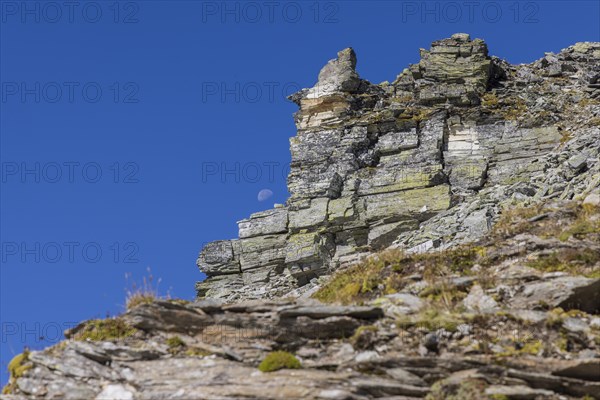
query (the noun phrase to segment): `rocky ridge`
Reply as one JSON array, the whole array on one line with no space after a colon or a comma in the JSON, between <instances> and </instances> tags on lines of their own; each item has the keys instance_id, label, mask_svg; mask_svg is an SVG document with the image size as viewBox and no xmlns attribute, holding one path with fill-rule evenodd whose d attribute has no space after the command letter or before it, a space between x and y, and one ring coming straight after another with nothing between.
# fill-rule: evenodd
<instances>
[{"instance_id":1,"label":"rocky ridge","mask_svg":"<svg viewBox=\"0 0 600 400\"><path fill-rule=\"evenodd\" d=\"M197 285L199 297L195 302L149 298L131 305L122 316L84 322L65 333L67 340L45 350L24 352L9 363L10 380L0 399L227 399L231 398L398 399L600 399L600 68L600 43L580 43L528 65L514 66L488 55L485 44L462 33L434 43L430 51L421 51L421 61L402 72L394 82L374 85L358 77L354 52L347 48L323 68L316 86L293 95L301 110L295 115L299 134L291 139L292 165L289 181L291 197L286 204L239 221L239 239L210 243L203 249L197 262L209 279ZM283 358L282 365L267 365L274 353Z\"/></svg>"},{"instance_id":2,"label":"rocky ridge","mask_svg":"<svg viewBox=\"0 0 600 400\"><path fill-rule=\"evenodd\" d=\"M584 196L598 186L598 141L600 120L599 43L580 43L527 65L512 65L488 54L486 43L463 33L433 43L430 50L421 50L421 61L404 70L393 83L371 84L356 73L356 55L352 49L343 50L321 70L317 84L290 97L300 108L295 117L298 133L290 139L292 162L287 184L291 195L286 205L254 214L239 223L239 239L212 242L203 248L196 263L208 278L196 285L199 297L223 298L228 301L277 297L291 293L299 295L315 288L318 278L377 250L391 246L424 250L448 247L479 238L490 230L504 203L515 200L524 203L559 197L566 200Z\"/></svg>"}]
</instances>

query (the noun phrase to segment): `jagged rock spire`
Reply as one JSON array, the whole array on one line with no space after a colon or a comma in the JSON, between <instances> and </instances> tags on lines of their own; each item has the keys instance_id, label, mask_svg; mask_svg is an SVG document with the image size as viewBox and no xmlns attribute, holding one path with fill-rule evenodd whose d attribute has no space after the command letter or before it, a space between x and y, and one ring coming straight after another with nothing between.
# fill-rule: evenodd
<instances>
[{"instance_id":1,"label":"jagged rock spire","mask_svg":"<svg viewBox=\"0 0 600 400\"><path fill-rule=\"evenodd\" d=\"M321 70L318 77L318 81L315 86L309 89L305 89L290 96L290 99L300 105L300 100L304 98L313 99L322 97L338 93L355 93L361 91L365 86L366 81L362 80L356 71L357 56L353 49L349 47L342 50L337 53L337 58L330 60Z\"/></svg>"}]
</instances>

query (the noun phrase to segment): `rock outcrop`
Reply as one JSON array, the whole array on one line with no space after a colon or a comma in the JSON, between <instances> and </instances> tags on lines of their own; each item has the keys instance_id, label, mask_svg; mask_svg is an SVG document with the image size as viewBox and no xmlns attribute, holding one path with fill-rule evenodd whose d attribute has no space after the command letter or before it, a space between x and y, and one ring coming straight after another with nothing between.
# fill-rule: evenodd
<instances>
[{"instance_id":1,"label":"rock outcrop","mask_svg":"<svg viewBox=\"0 0 600 400\"><path fill-rule=\"evenodd\" d=\"M250 301L228 305L216 300L206 300L190 303L158 300L152 303L139 305L117 318L105 320L103 326L94 321L86 322L66 333L69 340L46 350L29 352L22 362L26 372L12 381L11 393L0 396L6 400L39 399L111 399L207 399L238 398L283 399L356 399L379 398L416 399L444 399L461 393L464 399L571 399L600 396L600 362L596 352L581 349L589 344L592 331L589 315L573 318L584 328L561 334L552 313L538 312L532 317L516 310L494 313L473 314L470 320L424 319L418 309L401 309L409 300L405 294L402 298L389 296L378 306L331 306L312 301ZM261 372L257 367L267 354L277 349L293 353L302 365L300 369L285 368L272 372ZM579 353L577 358L564 357ZM416 317L412 323L405 317Z\"/></svg>"},{"instance_id":2,"label":"rock outcrop","mask_svg":"<svg viewBox=\"0 0 600 400\"><path fill-rule=\"evenodd\" d=\"M584 195L597 186L600 108L598 43L580 43L528 65L513 66L488 54L487 44L466 34L459 34L433 43L429 51L421 50L421 61L404 70L393 83L372 84L357 75L355 51L345 48L321 70L317 84L290 97L300 108L295 117L298 133L290 139L291 165L288 181L290 196L285 206L254 214L239 223L239 238L211 243L202 249L197 263L208 279L197 284L198 296L234 300L266 298L310 292L320 276L327 275L369 253L392 245L419 251L450 246L486 235L497 217L501 204L516 197L523 201L559 196L565 200Z\"/></svg>"},{"instance_id":3,"label":"rock outcrop","mask_svg":"<svg viewBox=\"0 0 600 400\"><path fill-rule=\"evenodd\" d=\"M292 162L288 182L290 197L285 205L259 212L239 222L239 238L208 243L202 250L197 263L208 279L197 284L198 297L194 302L143 296L118 317L86 321L65 333L66 340L50 348L18 354L9 364L10 380L0 396L3 400L48 399L218 399L241 398L280 399L533 399L566 400L600 398L600 43L579 43L527 65L514 66L490 55L484 42L459 33L421 52L421 61L403 71L393 83L372 84L357 75L354 50L344 49L322 69L317 84L290 97L301 107L295 116L298 134L290 140Z\"/></svg>"}]
</instances>

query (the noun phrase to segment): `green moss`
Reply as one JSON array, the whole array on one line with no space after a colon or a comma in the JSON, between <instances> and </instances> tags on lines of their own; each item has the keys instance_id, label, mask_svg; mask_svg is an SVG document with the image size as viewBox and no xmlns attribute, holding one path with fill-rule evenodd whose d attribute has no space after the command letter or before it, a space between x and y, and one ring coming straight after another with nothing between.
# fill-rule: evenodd
<instances>
[{"instance_id":1,"label":"green moss","mask_svg":"<svg viewBox=\"0 0 600 400\"><path fill-rule=\"evenodd\" d=\"M540 340L536 340L534 341L528 342L521 348L520 352L523 354L538 355L544 346L542 342Z\"/></svg>"},{"instance_id":2,"label":"green moss","mask_svg":"<svg viewBox=\"0 0 600 400\"><path fill-rule=\"evenodd\" d=\"M435 288L429 294L445 298L452 294L452 300L459 300L465 295L458 292L454 293L443 293L446 289L439 282L449 275L455 273L463 275L470 275L472 267L477 263L486 265L486 248L479 246L460 246L443 252L407 255L398 250L386 250L334 275L331 280L318 290L313 297L325 303L337 302L345 304L356 303L386 294L394 293L403 288L407 283L404 277L413 273L423 272L424 279L433 283Z\"/></svg>"},{"instance_id":3,"label":"green moss","mask_svg":"<svg viewBox=\"0 0 600 400\"><path fill-rule=\"evenodd\" d=\"M193 357L203 357L211 355L212 353L208 351L201 349L193 347L189 347L184 353L185 355Z\"/></svg>"},{"instance_id":4,"label":"green moss","mask_svg":"<svg viewBox=\"0 0 600 400\"><path fill-rule=\"evenodd\" d=\"M419 313L414 321L414 324L432 331L439 329L444 329L450 332L455 332L458 328L458 326L465 322L466 315L456 314L450 312L442 311L436 308L430 308Z\"/></svg>"},{"instance_id":5,"label":"green moss","mask_svg":"<svg viewBox=\"0 0 600 400\"><path fill-rule=\"evenodd\" d=\"M270 372L282 369L300 369L301 365L299 361L293 354L283 351L276 351L268 354L258 367L259 370L263 372Z\"/></svg>"},{"instance_id":6,"label":"green moss","mask_svg":"<svg viewBox=\"0 0 600 400\"><path fill-rule=\"evenodd\" d=\"M496 357L503 358L509 357L514 357L524 355L538 355L544 348L544 343L540 340L531 340L517 347L514 346L506 347L504 352L496 354Z\"/></svg>"},{"instance_id":7,"label":"green moss","mask_svg":"<svg viewBox=\"0 0 600 400\"><path fill-rule=\"evenodd\" d=\"M168 338L166 342L166 343L169 348L169 352L172 354L178 353L181 350L186 347L186 345L184 341L178 336L173 336L169 338Z\"/></svg>"},{"instance_id":8,"label":"green moss","mask_svg":"<svg viewBox=\"0 0 600 400\"><path fill-rule=\"evenodd\" d=\"M482 103L481 101L482 106L486 107L487 108L496 108L499 104L498 98L495 93L491 92L487 93L485 93L482 97Z\"/></svg>"},{"instance_id":9,"label":"green moss","mask_svg":"<svg viewBox=\"0 0 600 400\"><path fill-rule=\"evenodd\" d=\"M439 381L432 386L431 391L425 398L427 400L478 400L486 398L485 394L485 390L488 385L485 381L478 379L470 378L458 383L449 382L445 380Z\"/></svg>"},{"instance_id":10,"label":"green moss","mask_svg":"<svg viewBox=\"0 0 600 400\"><path fill-rule=\"evenodd\" d=\"M31 368L31 364L27 363L29 356L29 351L24 351L24 352L16 356L9 362L8 366L8 370L11 376L15 378L18 378L22 376L24 372Z\"/></svg>"},{"instance_id":11,"label":"green moss","mask_svg":"<svg viewBox=\"0 0 600 400\"><path fill-rule=\"evenodd\" d=\"M323 302L329 303L334 302L340 302L345 304L356 301L361 295L372 292L382 281L380 274L381 270L385 267L385 261L378 257L374 257L335 275L331 280L312 296Z\"/></svg>"},{"instance_id":12,"label":"green moss","mask_svg":"<svg viewBox=\"0 0 600 400\"><path fill-rule=\"evenodd\" d=\"M562 332L560 336L560 337L555 343L556 347L561 351L563 352L567 352L569 343L568 338Z\"/></svg>"},{"instance_id":13,"label":"green moss","mask_svg":"<svg viewBox=\"0 0 600 400\"><path fill-rule=\"evenodd\" d=\"M551 328L560 328L566 318L579 318L586 317L587 313L575 309L567 311L559 307L553 309L549 311L546 320L546 325Z\"/></svg>"},{"instance_id":14,"label":"green moss","mask_svg":"<svg viewBox=\"0 0 600 400\"><path fill-rule=\"evenodd\" d=\"M84 327L74 335L73 339L81 341L87 340L96 341L104 341L119 340L134 335L138 330L128 325L126 322L119 318L109 318L111 319L99 320L91 320L86 322Z\"/></svg>"},{"instance_id":15,"label":"green moss","mask_svg":"<svg viewBox=\"0 0 600 400\"><path fill-rule=\"evenodd\" d=\"M8 367L8 371L10 375L9 382L2 390L2 394L9 394L14 393L17 388L16 380L24 375L26 371L27 371L33 367L32 363L28 361L30 352L26 350L22 353L17 355L9 362Z\"/></svg>"}]
</instances>

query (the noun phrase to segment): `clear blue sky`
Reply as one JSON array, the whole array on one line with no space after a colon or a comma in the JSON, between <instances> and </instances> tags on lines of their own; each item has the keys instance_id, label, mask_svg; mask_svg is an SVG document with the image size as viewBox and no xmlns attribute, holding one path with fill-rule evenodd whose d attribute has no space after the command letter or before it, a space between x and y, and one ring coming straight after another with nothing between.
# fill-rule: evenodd
<instances>
[{"instance_id":1,"label":"clear blue sky","mask_svg":"<svg viewBox=\"0 0 600 400\"><path fill-rule=\"evenodd\" d=\"M161 277L160 292L188 299L194 298L194 282L203 278L194 263L203 242L237 237L236 221L286 200L286 166L289 161L288 139L295 134L292 114L297 108L283 96L301 87L312 86L321 67L341 49L352 45L358 56L358 70L362 77L376 83L393 79L410 63L418 62L418 49L458 31L487 40L491 53L515 63L529 62L579 41L600 41L598 1L481 2L472 10L463 2L424 2L329 1L227 3L194 1L83 2L71 9L59 2L1 2L1 179L1 383L7 382L6 363L26 345L37 350L59 340L58 330L84 319L122 312L128 272L139 282L149 266L155 277ZM259 203L257 195L262 188L274 192L270 199Z\"/></svg>"}]
</instances>

